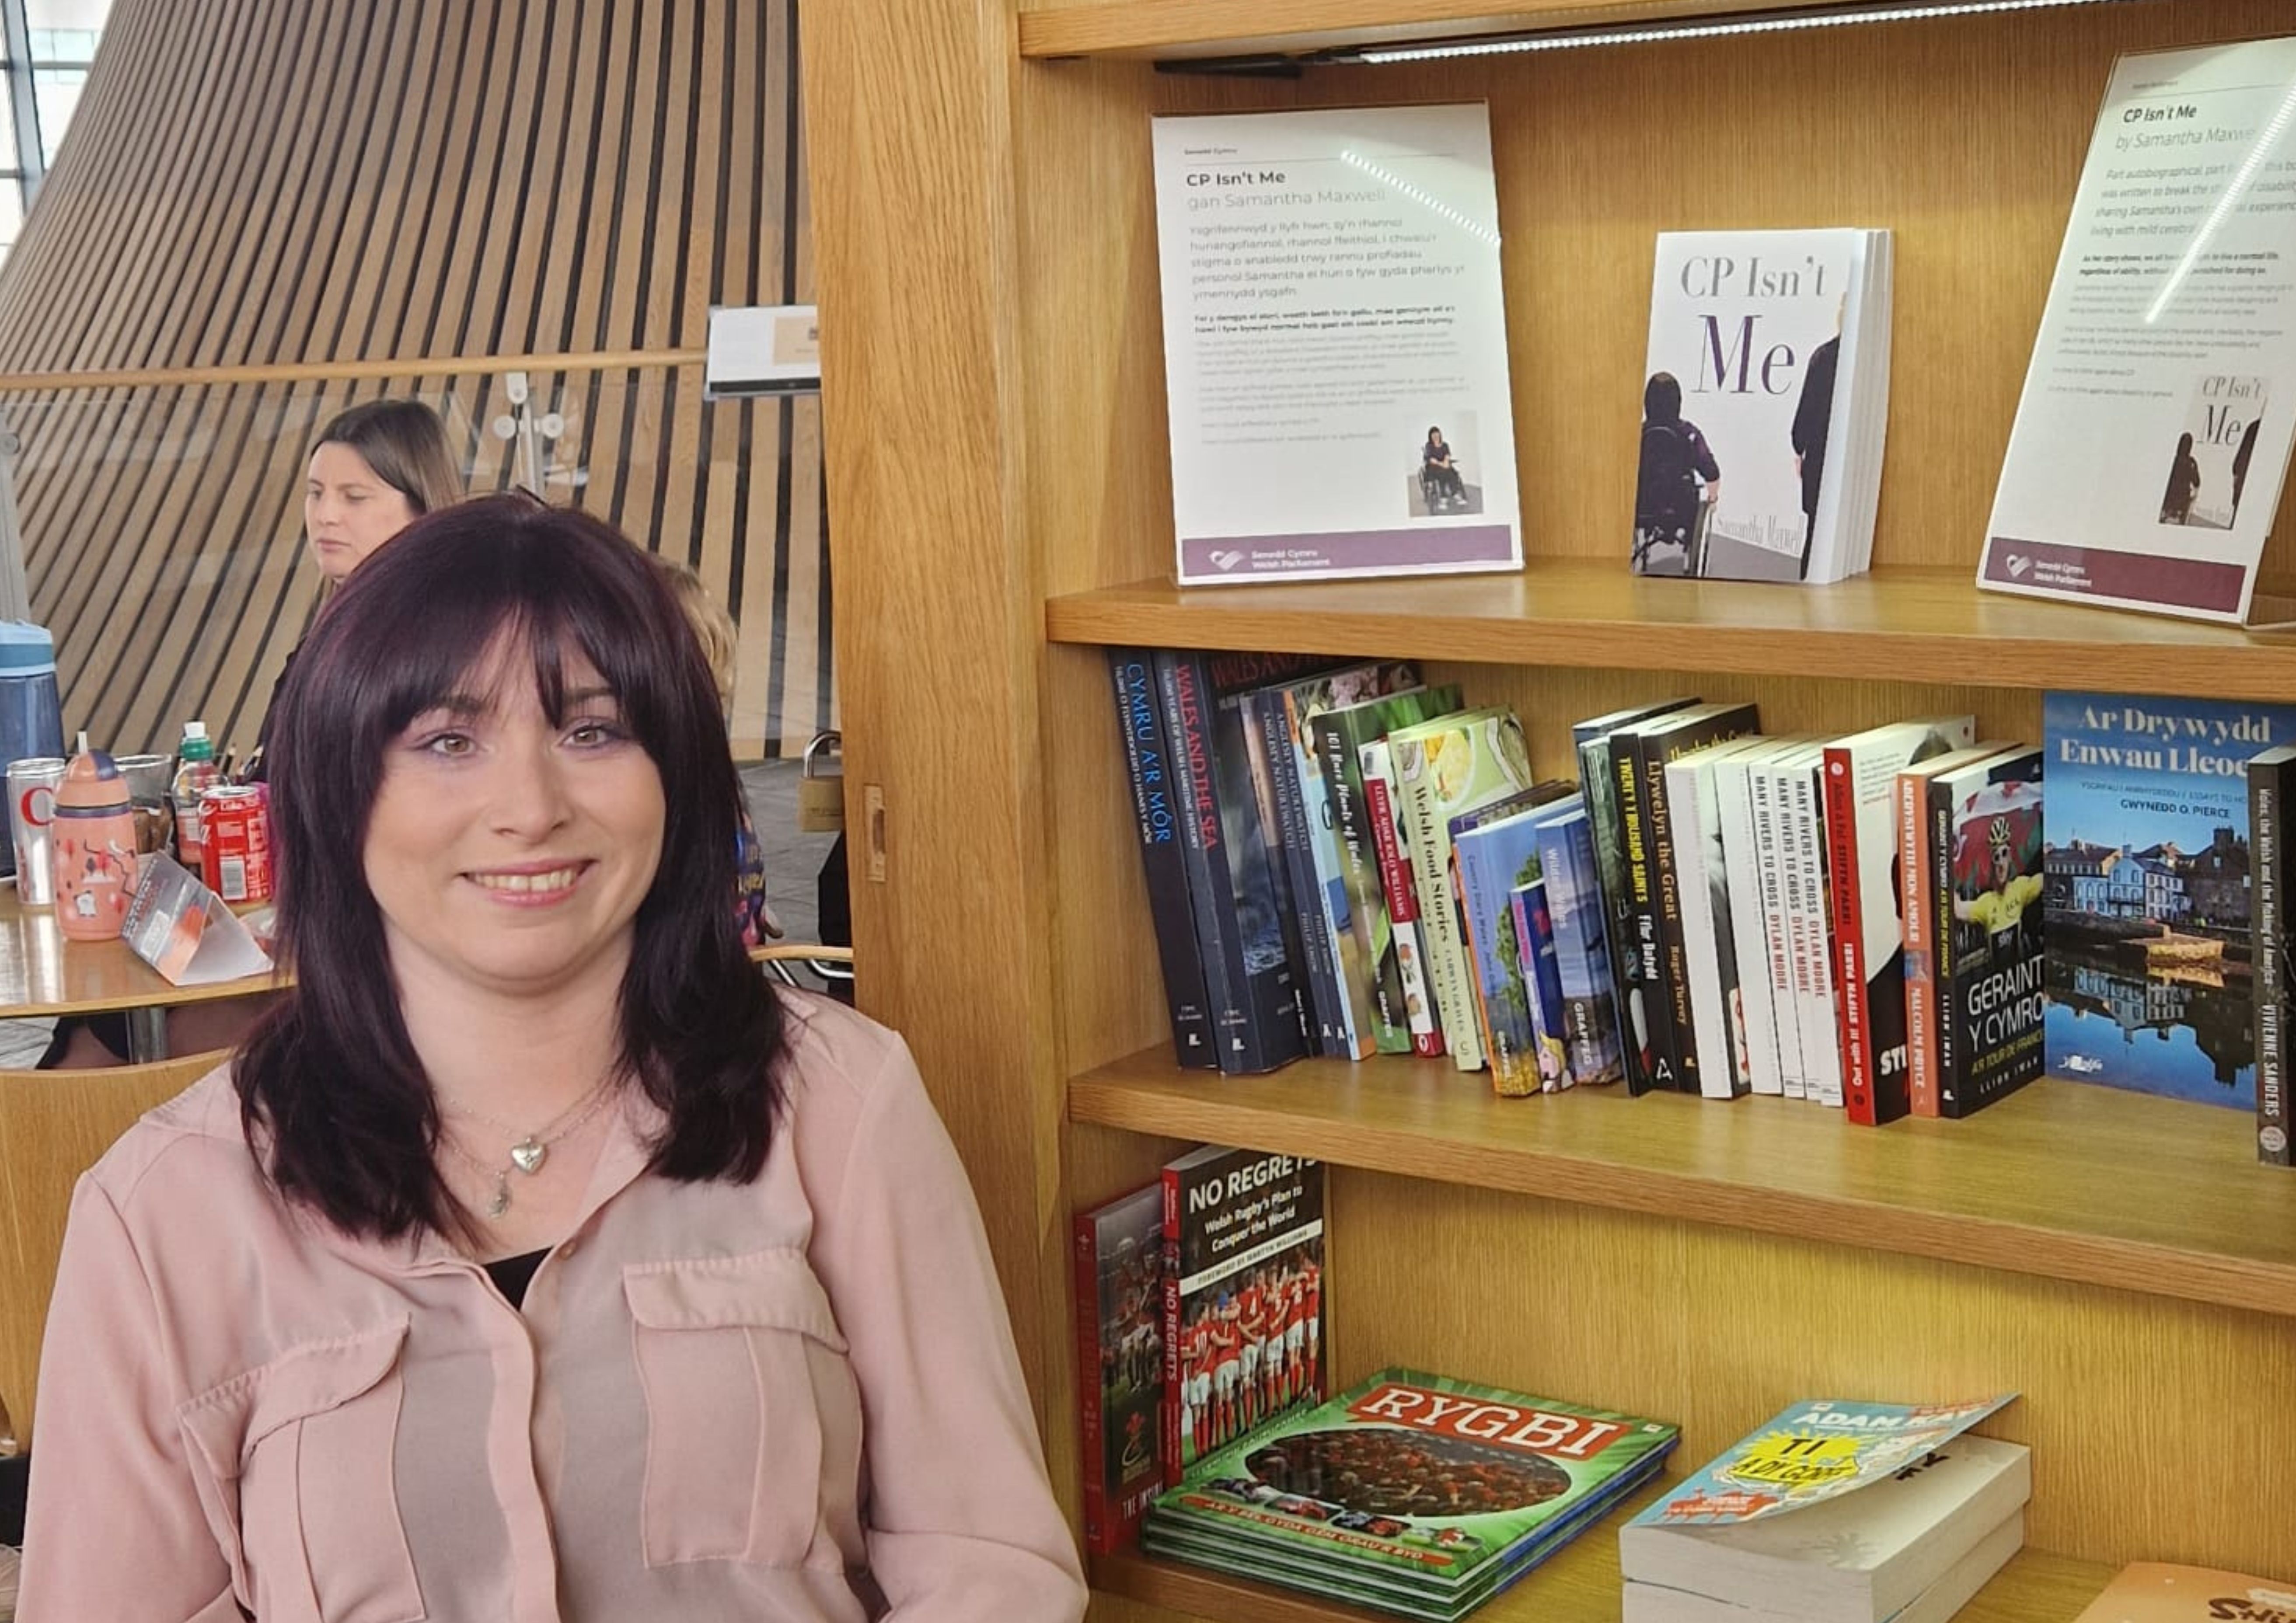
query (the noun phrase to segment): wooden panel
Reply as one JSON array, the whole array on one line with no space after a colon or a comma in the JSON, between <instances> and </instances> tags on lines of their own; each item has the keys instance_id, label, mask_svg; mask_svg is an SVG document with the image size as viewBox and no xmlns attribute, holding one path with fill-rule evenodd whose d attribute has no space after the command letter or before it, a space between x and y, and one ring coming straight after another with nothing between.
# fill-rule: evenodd
<instances>
[{"instance_id":1,"label":"wooden panel","mask_svg":"<svg viewBox=\"0 0 2296 1623\"><path fill-rule=\"evenodd\" d=\"M1997 686L2063 686L2070 670L2095 670L2093 684L2123 692L2278 699L2296 684L2296 639L2219 626L1980 592L1962 570L1891 569L1832 586L1795 588L1743 583L1662 580L1632 576L1618 560L1537 560L1521 574L1183 590L1155 582L1053 598L1046 605L1047 635L1061 642L1368 653L1587 668L1663 665L1679 670L1853 677L1886 670L1933 676L1962 672Z\"/></svg>"},{"instance_id":2,"label":"wooden panel","mask_svg":"<svg viewBox=\"0 0 2296 1623\"><path fill-rule=\"evenodd\" d=\"M21 1441L30 1439L41 1336L76 1180L144 1113L171 1098L210 1070L226 1056L212 1053L102 1071L0 1071L0 1207L6 1226L0 1235L0 1387Z\"/></svg>"},{"instance_id":3,"label":"wooden panel","mask_svg":"<svg viewBox=\"0 0 2296 1623\"><path fill-rule=\"evenodd\" d=\"M1766 0L1552 0L1496 10L1481 0L1022 0L1019 46L1023 57L1049 58L1080 55L1150 56L1171 59L1277 52L1294 53L1345 46L1718 15L1747 11L1784 12L1815 7Z\"/></svg>"},{"instance_id":4,"label":"wooden panel","mask_svg":"<svg viewBox=\"0 0 2296 1623\"><path fill-rule=\"evenodd\" d=\"M2032 1547L2092 1562L2153 1559L2226 1566L2276 1576L2296 1571L2296 1520L2276 1512L2296 1490L2296 1416L2259 1400L2284 1386L2292 1334L2288 1320L1845 1248L1820 1232L1795 1240L1375 1174L1343 1172L1333 1177L1330 1269L1335 1381L1352 1381L1391 1363L1669 1419L1684 1426L1683 1462L1701 1463L1791 1401L1817 1397L1901 1402L1950 1401L2014 1390L2022 1398L1981 1429L2033 1448Z\"/></svg>"},{"instance_id":5,"label":"wooden panel","mask_svg":"<svg viewBox=\"0 0 2296 1623\"><path fill-rule=\"evenodd\" d=\"M1295 1593L1234 1579L1183 1564L1128 1554L1094 1560L1089 1572L1096 1588L1192 1615L1251 1619L1251 1623L1390 1623L1389 1615L1318 1601ZM1620 1612L1620 1583L1614 1518L1598 1525L1544 1567L1472 1614L1479 1623L1613 1623ZM1956 1614L1956 1623L2069 1623L2103 1589L2112 1573L2103 1566L2030 1551L2020 1555L1964 1609Z\"/></svg>"},{"instance_id":6,"label":"wooden panel","mask_svg":"<svg viewBox=\"0 0 2296 1623\"><path fill-rule=\"evenodd\" d=\"M1439 1181L1531 1193L1603 1207L1780 1234L1828 1234L1850 1244L2296 1316L2296 1180L2254 1162L2252 1118L2219 1106L2145 1098L2099 1086L2044 1079L1966 1121L1906 1120L1878 1130L1852 1127L1838 1111L1792 1100L1746 1097L1726 1104L1669 1093L1631 1098L1616 1086L1521 1100L1496 1098L1485 1077L1459 1073L1447 1060L1304 1061L1270 1076L1218 1083L1173 1069L1167 1048L1089 1072L1070 1085L1070 1115L1082 1122L1290 1153Z\"/></svg>"},{"instance_id":7,"label":"wooden panel","mask_svg":"<svg viewBox=\"0 0 2296 1623\"><path fill-rule=\"evenodd\" d=\"M1043 606L1020 510L1009 20L999 0L975 6L930 0L849 0L810 14L804 53L826 391L822 417L836 514L832 535L849 799L881 789L886 882L855 869L854 923L862 1007L903 1030L974 1182L1060 1489L1075 1503L1074 1352L1070 1332L1061 1058L1053 1030L1048 888L1035 677ZM856 824L856 858L873 832Z\"/></svg>"},{"instance_id":8,"label":"wooden panel","mask_svg":"<svg viewBox=\"0 0 2296 1623\"><path fill-rule=\"evenodd\" d=\"M441 403L474 490L504 488L508 461L488 425L510 407L499 373L531 373L537 406L570 417L554 496L598 511L644 545L693 562L743 628L735 747L744 756L792 752L832 717L818 438L790 435L791 402L703 402L698 362L710 305L799 302L811 297L809 193L791 180L800 161L792 0L418 0L298 6L286 0L219 0L212 7L119 0L68 141L0 280L0 409L26 440L18 488L35 613L58 637L68 723L122 750L168 746L193 715L228 742L249 744L280 667L319 601L317 576L301 556L299 495L309 439L334 410L391 391ZM620 363L567 375L551 359L569 350ZM728 486L767 492L763 504L709 497Z\"/></svg>"}]
</instances>

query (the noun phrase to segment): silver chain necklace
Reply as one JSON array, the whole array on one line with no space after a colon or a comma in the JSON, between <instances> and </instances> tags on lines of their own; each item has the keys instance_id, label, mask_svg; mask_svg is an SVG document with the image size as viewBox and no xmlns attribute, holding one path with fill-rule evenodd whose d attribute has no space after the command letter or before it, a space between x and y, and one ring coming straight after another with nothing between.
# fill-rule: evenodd
<instances>
[{"instance_id":1,"label":"silver chain necklace","mask_svg":"<svg viewBox=\"0 0 2296 1623\"><path fill-rule=\"evenodd\" d=\"M511 1171L528 1176L536 1176L545 1162L550 1148L586 1125L613 1095L618 1076L609 1075L545 1127L524 1135L509 1146L507 1166L489 1166L463 1149L443 1122L439 1142L454 1156L481 1176L493 1178L496 1187L485 1210L488 1218L499 1218L508 1211L512 1197ZM440 1090L436 1090L439 1101L472 1120L504 1133L519 1133L518 1127L473 1110Z\"/></svg>"}]
</instances>

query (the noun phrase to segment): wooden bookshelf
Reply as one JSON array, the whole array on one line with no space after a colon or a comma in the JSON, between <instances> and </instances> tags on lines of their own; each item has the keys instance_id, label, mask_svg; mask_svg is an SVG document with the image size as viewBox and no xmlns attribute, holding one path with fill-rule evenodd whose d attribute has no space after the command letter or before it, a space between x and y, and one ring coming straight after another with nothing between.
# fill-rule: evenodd
<instances>
[{"instance_id":1,"label":"wooden bookshelf","mask_svg":"<svg viewBox=\"0 0 2296 1623\"><path fill-rule=\"evenodd\" d=\"M1495 1097L1485 1076L1459 1073L1447 1060L1304 1061L1266 1077L1221 1079L1174 1069L1168 1048L1148 1050L1077 1078L1069 1091L1071 1119L1131 1131L1303 1155L1338 1165L1789 1236L1823 1235L1837 1243L2279 1315L2296 1316L2296 1176L2255 1164L2248 1113L2045 1079L1964 1121L1906 1119L1878 1129L1852 1127L1837 1111L1798 1101L1747 1097L1726 1103L1660 1092L1633 1099L1616 1086L1518 1100Z\"/></svg>"},{"instance_id":2,"label":"wooden bookshelf","mask_svg":"<svg viewBox=\"0 0 2296 1623\"><path fill-rule=\"evenodd\" d=\"M1087 0L1024 7L1019 17L1020 54L1024 58L1095 56L1177 59L1268 53L1291 54L1349 46L1725 15L1740 12L1808 9L1776 0L1546 0L1496 8L1488 0Z\"/></svg>"},{"instance_id":3,"label":"wooden bookshelf","mask_svg":"<svg viewBox=\"0 0 2296 1623\"><path fill-rule=\"evenodd\" d=\"M1755 700L1775 729L1847 732L1897 715L1971 709L1995 736L2032 736L2047 689L2282 700L2296 693L2296 639L1977 592L1974 560L2103 81L2119 53L2285 30L2287 0L2177 0L1260 77L1159 71L1149 58L1218 57L1778 8L1757 0L1013 0L987 8L852 0L802 53L818 297L835 380L824 402L848 783L881 793L884 881L854 886L861 1004L907 1038L978 1190L1056 1486L1080 1493L1069 1217L1143 1182L1185 1140L1256 1144L1331 1160L1334 1379L1397 1364L1677 1419L1697 1461L1798 1397L1915 1401L2018 1390L2002 1433L2034 1447L2033 1542L2080 1562L2180 1559L2296 1578L2296 1520L2258 1511L2296 1499L2296 1419L2272 1403L2296 1342L2296 1181L2257 1168L2238 1113L2045 1085L1970 1122L1860 1130L1815 1107L1587 1096L1502 1104L1442 1066L1306 1064L1251 1082L1176 1073L1103 643L1406 655L1527 716L1537 759L1570 720L1674 691ZM1465 100L1489 105L1505 251L1513 443L1529 566L1521 575L1177 591L1169 578L1172 508L1148 122L1158 114ZM1890 457L1869 578L1822 589L1635 580L1623 565L1656 233L1849 223L1898 233ZM1152 1562L1098 1563L1095 1623L1342 1615ZM1968 1615L1992 1623L2071 1616L2104 1573L2028 1557ZM1564 1562L1489 1616L1616 1617L1615 1579ZM2296 504L2285 504L2266 570L2296 578ZM1595 1575L1579 1614L1554 1601L1574 1570Z\"/></svg>"},{"instance_id":4,"label":"wooden bookshelf","mask_svg":"<svg viewBox=\"0 0 2296 1623\"><path fill-rule=\"evenodd\" d=\"M1095 1589L1199 1618L1250 1619L1255 1623L1393 1623L1384 1615L1136 1553L1095 1558L1089 1567ZM1604 1522L1472 1615L1477 1623L1615 1623L1620 1609L1620 1578L1613 1524ZM2112 1569L2029 1550L2020 1553L1956 1618L1956 1623L2069 1623L2106 1586Z\"/></svg>"},{"instance_id":5,"label":"wooden bookshelf","mask_svg":"<svg viewBox=\"0 0 2296 1623\"><path fill-rule=\"evenodd\" d=\"M1614 560L1537 559L1521 574L1184 589L1156 581L1055 597L1046 604L1046 633L1053 642L1362 654L1582 668L1635 668L1859 679L1887 671L1968 671L1992 686L2043 690L2079 683L2122 692L2282 700L2296 688L2296 637L1980 591L1966 570L1898 567L1824 587L1636 578Z\"/></svg>"}]
</instances>

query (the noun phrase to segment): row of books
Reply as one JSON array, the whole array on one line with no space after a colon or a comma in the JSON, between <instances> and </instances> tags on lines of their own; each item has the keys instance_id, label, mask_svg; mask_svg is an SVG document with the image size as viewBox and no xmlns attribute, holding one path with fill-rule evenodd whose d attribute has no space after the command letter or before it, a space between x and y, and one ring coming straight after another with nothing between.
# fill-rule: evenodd
<instances>
[{"instance_id":1,"label":"row of books","mask_svg":"<svg viewBox=\"0 0 2296 1623\"><path fill-rule=\"evenodd\" d=\"M1505 708L1469 709L1457 684L1427 687L1411 661L1118 649L1110 657L1177 1054L1184 1066L1257 1073L1307 1054L1447 1053L1510 1095L1619 1081L1721 1098L1761 1092L1845 1105L1856 1120L1966 1113L2040 1073L2040 750L1976 740L1973 717L1926 717L1840 738L1761 735L1754 706L1672 698L1579 723L1571 777L1537 776L1520 719Z\"/></svg>"}]
</instances>

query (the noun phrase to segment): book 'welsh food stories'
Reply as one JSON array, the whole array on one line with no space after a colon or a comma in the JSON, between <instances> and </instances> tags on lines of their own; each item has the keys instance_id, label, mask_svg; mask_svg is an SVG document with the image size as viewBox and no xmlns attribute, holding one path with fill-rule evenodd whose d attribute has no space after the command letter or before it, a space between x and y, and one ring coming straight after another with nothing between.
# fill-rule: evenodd
<instances>
[{"instance_id":1,"label":"book 'welsh food stories'","mask_svg":"<svg viewBox=\"0 0 2296 1623\"><path fill-rule=\"evenodd\" d=\"M2252 897L2246 762L2268 748L2296 739L2296 707L2103 693L2050 693L2045 701L2046 783L2048 808L2043 864L2046 961L2046 1052L2049 1076L2252 1110L2255 1102L2251 985Z\"/></svg>"}]
</instances>

